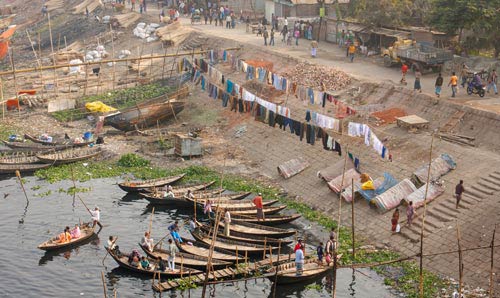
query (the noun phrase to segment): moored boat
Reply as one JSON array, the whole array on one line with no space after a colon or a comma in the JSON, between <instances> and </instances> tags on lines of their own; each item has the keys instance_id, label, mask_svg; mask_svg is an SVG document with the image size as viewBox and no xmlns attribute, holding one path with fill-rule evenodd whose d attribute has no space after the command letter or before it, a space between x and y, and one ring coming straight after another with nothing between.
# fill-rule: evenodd
<instances>
[{"instance_id":1,"label":"moored boat","mask_svg":"<svg viewBox=\"0 0 500 298\"><path fill-rule=\"evenodd\" d=\"M161 187L168 184L172 184L178 181L183 178L185 174L173 176L159 178L141 181L127 181L119 183L118 186L123 190L127 192L139 192L144 190L144 189L156 187Z\"/></svg>"},{"instance_id":2,"label":"moored boat","mask_svg":"<svg viewBox=\"0 0 500 298\"><path fill-rule=\"evenodd\" d=\"M192 240L187 239L182 237L183 243L175 242L180 251L200 256L209 257L209 249L203 246L199 246L197 242L191 243ZM230 262L243 261L245 260L244 256L235 253L227 250L216 247L214 249L212 256L213 259L216 259Z\"/></svg>"},{"instance_id":3,"label":"moored boat","mask_svg":"<svg viewBox=\"0 0 500 298\"><path fill-rule=\"evenodd\" d=\"M14 152L2 154L0 156L0 164L27 164L38 163L40 162L36 156L36 153L32 152L20 152L14 151Z\"/></svg>"},{"instance_id":4,"label":"moored boat","mask_svg":"<svg viewBox=\"0 0 500 298\"><path fill-rule=\"evenodd\" d=\"M272 238L283 238L293 236L298 232L294 229L285 229L274 227L257 224L243 221L232 221L230 227L230 233L233 235L243 237L253 237L261 235L262 236Z\"/></svg>"},{"instance_id":5,"label":"moored boat","mask_svg":"<svg viewBox=\"0 0 500 298\"><path fill-rule=\"evenodd\" d=\"M94 236L95 235L94 231L95 227L93 227L89 224L84 224L80 226L81 236L78 238L72 239L68 242L61 243L58 241L58 237L56 237L44 242L38 246L38 248L46 251L59 249L73 247L77 246L86 240Z\"/></svg>"},{"instance_id":6,"label":"moored boat","mask_svg":"<svg viewBox=\"0 0 500 298\"><path fill-rule=\"evenodd\" d=\"M315 260L305 260L303 267L302 273L298 276L297 273L295 262L290 262L283 264L277 266L278 270L276 275L269 275L268 278L272 281L276 281L277 284L287 284L300 283L310 281L321 277L325 275L329 269L333 268L333 265L320 264ZM276 267L272 267L268 272L276 272Z\"/></svg>"},{"instance_id":7,"label":"moored boat","mask_svg":"<svg viewBox=\"0 0 500 298\"><path fill-rule=\"evenodd\" d=\"M216 182L214 181L209 181L211 182L197 183L184 185L172 186L172 192L173 192L175 196L182 196L188 192L189 190L194 193L195 192L199 191L204 190L211 186ZM143 190L145 191L143 192L148 192L156 194L158 193L162 193L164 190L164 188L155 187L151 187Z\"/></svg>"},{"instance_id":8,"label":"moored boat","mask_svg":"<svg viewBox=\"0 0 500 298\"><path fill-rule=\"evenodd\" d=\"M20 142L11 142L3 140L2 141L5 145L13 150L18 151L26 151L39 152L54 151L58 151L66 149L71 148L74 146L70 144L60 145L48 145L36 143Z\"/></svg>"},{"instance_id":9,"label":"moored boat","mask_svg":"<svg viewBox=\"0 0 500 298\"><path fill-rule=\"evenodd\" d=\"M226 236L222 231L224 227L223 227L222 223L219 227L219 232L217 235L217 239L225 239L233 241L243 242L262 245L270 245L274 247L288 245L292 243L292 240L284 240L263 236L265 235L256 235L244 237L240 236L233 235L230 230L230 235ZM211 227L203 225L199 228L203 231L208 234L212 232Z\"/></svg>"},{"instance_id":10,"label":"moored boat","mask_svg":"<svg viewBox=\"0 0 500 298\"><path fill-rule=\"evenodd\" d=\"M182 196L171 198L173 197L163 197L163 195L159 193L158 194L148 193L140 193L140 195L147 200L152 204L157 205L171 205L180 206L178 205L189 207L193 206L195 200L199 199L196 197L198 193L194 192L195 199L188 200ZM225 195L220 196L216 195L210 199L214 201L220 200L227 203L233 202L240 202L234 200L238 200L247 195L247 193L235 193L237 194Z\"/></svg>"},{"instance_id":11,"label":"moored boat","mask_svg":"<svg viewBox=\"0 0 500 298\"><path fill-rule=\"evenodd\" d=\"M275 251L278 247L267 246L256 244L225 239L221 239L217 238L214 242L214 247L227 250L232 252L251 255L261 255L267 252L270 248ZM191 231L192 236L202 245L209 248L212 242L212 238L200 230Z\"/></svg>"},{"instance_id":12,"label":"moored boat","mask_svg":"<svg viewBox=\"0 0 500 298\"><path fill-rule=\"evenodd\" d=\"M0 164L0 174L15 174L17 170L21 173L31 173L36 171L37 170L43 169L53 166L50 164L38 164L32 163L30 164Z\"/></svg>"},{"instance_id":13,"label":"moored boat","mask_svg":"<svg viewBox=\"0 0 500 298\"><path fill-rule=\"evenodd\" d=\"M245 207L241 208L232 208L230 211L231 215L239 216L243 217L244 216L255 216L257 215L257 211L255 207L248 209ZM278 213L283 210L287 207L286 205L276 206L267 206L263 205L263 211L266 216L268 215L272 215Z\"/></svg>"},{"instance_id":14,"label":"moored boat","mask_svg":"<svg viewBox=\"0 0 500 298\"><path fill-rule=\"evenodd\" d=\"M253 216L252 217L248 216L240 216L236 214L232 214L232 220L236 223L244 222L257 224L262 225L269 225L269 226L289 223L301 217L301 215L299 214L287 215L270 215L268 216L266 215L264 220L260 220Z\"/></svg>"},{"instance_id":15,"label":"moored boat","mask_svg":"<svg viewBox=\"0 0 500 298\"><path fill-rule=\"evenodd\" d=\"M183 266L187 266L187 267L205 271L209 257L191 254L187 253L179 252L176 254L175 263L177 267ZM143 251L151 258L158 259L160 256L163 260L167 260L170 254L168 250L157 248L154 249L153 252L149 251L145 246L140 245ZM222 261L223 260L212 259L211 264L215 270L227 267L232 265L232 262Z\"/></svg>"},{"instance_id":16,"label":"moored boat","mask_svg":"<svg viewBox=\"0 0 500 298\"><path fill-rule=\"evenodd\" d=\"M98 156L102 153L102 149L98 147L93 147L91 148L74 148L66 150L53 153L47 153L37 154L37 158L43 163L52 164L56 165L61 164L71 163L88 159Z\"/></svg>"}]
</instances>

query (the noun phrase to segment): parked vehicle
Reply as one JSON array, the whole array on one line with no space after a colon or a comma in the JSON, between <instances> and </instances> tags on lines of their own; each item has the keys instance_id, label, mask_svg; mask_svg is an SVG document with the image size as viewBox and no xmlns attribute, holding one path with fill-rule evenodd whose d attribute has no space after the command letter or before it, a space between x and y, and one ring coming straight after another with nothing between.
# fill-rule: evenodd
<instances>
[{"instance_id":1,"label":"parked vehicle","mask_svg":"<svg viewBox=\"0 0 500 298\"><path fill-rule=\"evenodd\" d=\"M415 41L406 39L396 41L393 46L382 51L382 55L384 58L384 65L390 67L395 64L404 63L410 65L413 70L418 69L422 71L430 69L434 71L438 71L444 63L453 59L453 55L451 51L437 48L427 43L416 43Z\"/></svg>"}]
</instances>

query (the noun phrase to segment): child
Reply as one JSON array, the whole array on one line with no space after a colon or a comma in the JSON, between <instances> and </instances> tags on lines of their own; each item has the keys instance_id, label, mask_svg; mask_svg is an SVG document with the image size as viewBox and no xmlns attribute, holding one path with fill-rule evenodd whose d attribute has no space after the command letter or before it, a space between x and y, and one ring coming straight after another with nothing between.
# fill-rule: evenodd
<instances>
[{"instance_id":1,"label":"child","mask_svg":"<svg viewBox=\"0 0 500 298\"><path fill-rule=\"evenodd\" d=\"M324 246L323 242L320 242L316 249L317 251L318 259L320 263L323 263L323 257L324 255L323 244Z\"/></svg>"}]
</instances>

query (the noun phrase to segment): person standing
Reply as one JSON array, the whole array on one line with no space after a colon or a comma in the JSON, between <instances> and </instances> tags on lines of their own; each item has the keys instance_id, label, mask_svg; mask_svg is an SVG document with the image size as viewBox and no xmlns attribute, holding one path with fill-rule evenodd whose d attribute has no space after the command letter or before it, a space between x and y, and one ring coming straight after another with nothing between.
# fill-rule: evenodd
<instances>
[{"instance_id":1,"label":"person standing","mask_svg":"<svg viewBox=\"0 0 500 298\"><path fill-rule=\"evenodd\" d=\"M311 43L311 54L312 58L316 58L317 54L318 42L315 40L314 39Z\"/></svg>"},{"instance_id":2,"label":"person standing","mask_svg":"<svg viewBox=\"0 0 500 298\"><path fill-rule=\"evenodd\" d=\"M488 82L487 93L489 93L491 88L492 88L492 86L496 96L498 93L497 84L498 76L495 69L494 68L490 74L489 74L488 78Z\"/></svg>"},{"instance_id":3,"label":"person standing","mask_svg":"<svg viewBox=\"0 0 500 298\"><path fill-rule=\"evenodd\" d=\"M414 87L414 91L418 91L420 93L422 92L421 81L422 74L421 73L419 69L417 68L415 71L415 78Z\"/></svg>"},{"instance_id":4,"label":"person standing","mask_svg":"<svg viewBox=\"0 0 500 298\"><path fill-rule=\"evenodd\" d=\"M351 43L348 48L348 53L350 60L350 61L352 64L355 56L356 48L354 44L355 43Z\"/></svg>"},{"instance_id":5,"label":"person standing","mask_svg":"<svg viewBox=\"0 0 500 298\"><path fill-rule=\"evenodd\" d=\"M231 22L232 18L231 20L231 15L227 14L226 19L226 29L231 29Z\"/></svg>"},{"instance_id":6,"label":"person standing","mask_svg":"<svg viewBox=\"0 0 500 298\"><path fill-rule=\"evenodd\" d=\"M440 95L443 83L443 78L441 73L439 73L437 79L436 77L435 88L435 93L438 98L440 97Z\"/></svg>"},{"instance_id":7,"label":"person standing","mask_svg":"<svg viewBox=\"0 0 500 298\"><path fill-rule=\"evenodd\" d=\"M304 258L304 254L303 250L305 249L303 245L301 248L295 251L295 256L296 274L297 276L301 276L303 273Z\"/></svg>"},{"instance_id":8,"label":"person standing","mask_svg":"<svg viewBox=\"0 0 500 298\"><path fill-rule=\"evenodd\" d=\"M463 180L460 180L458 184L456 186L455 191L456 205L456 209L458 209L460 201L462 197L462 193L465 192L465 189L463 185Z\"/></svg>"},{"instance_id":9,"label":"person standing","mask_svg":"<svg viewBox=\"0 0 500 298\"><path fill-rule=\"evenodd\" d=\"M325 251L326 255L325 260L328 266L333 260L334 255L336 252L336 241L334 237L335 236L330 236L330 238L327 242L326 244Z\"/></svg>"},{"instance_id":10,"label":"person standing","mask_svg":"<svg viewBox=\"0 0 500 298\"><path fill-rule=\"evenodd\" d=\"M468 70L469 70L465 63L462 65L461 76L461 84L462 88L465 88L465 85L467 81L468 75Z\"/></svg>"},{"instance_id":11,"label":"person standing","mask_svg":"<svg viewBox=\"0 0 500 298\"><path fill-rule=\"evenodd\" d=\"M295 252L300 249L301 249L302 245L303 245L302 240L303 239L298 239L298 241L296 245L294 247L294 252Z\"/></svg>"},{"instance_id":12,"label":"person standing","mask_svg":"<svg viewBox=\"0 0 500 298\"><path fill-rule=\"evenodd\" d=\"M263 31L264 45L267 46L267 40L269 36L269 34L266 28L264 27Z\"/></svg>"},{"instance_id":13,"label":"person standing","mask_svg":"<svg viewBox=\"0 0 500 298\"><path fill-rule=\"evenodd\" d=\"M255 206L256 206L257 216L258 221L264 221L265 219L263 209L263 201L262 194L258 192L258 196L254 197L253 201L252 201Z\"/></svg>"},{"instance_id":14,"label":"person standing","mask_svg":"<svg viewBox=\"0 0 500 298\"><path fill-rule=\"evenodd\" d=\"M224 235L227 237L231 236L230 235L230 230L231 216L229 210L226 209L224 217Z\"/></svg>"},{"instance_id":15,"label":"person standing","mask_svg":"<svg viewBox=\"0 0 500 298\"><path fill-rule=\"evenodd\" d=\"M323 259L324 253L323 244L324 246L323 242L320 242L316 249L317 254L319 263L323 263Z\"/></svg>"},{"instance_id":16,"label":"person standing","mask_svg":"<svg viewBox=\"0 0 500 298\"><path fill-rule=\"evenodd\" d=\"M298 27L296 27L294 34L295 39L296 43L295 43L297 47L299 45L298 41L300 36L300 29L299 31Z\"/></svg>"},{"instance_id":17,"label":"person standing","mask_svg":"<svg viewBox=\"0 0 500 298\"><path fill-rule=\"evenodd\" d=\"M94 228L96 224L99 225L100 229L98 230L101 230L103 226L102 225L100 222L100 211L98 207L96 205L94 209L95 210L92 210L86 209L90 212L92 221L93 221L93 226Z\"/></svg>"},{"instance_id":18,"label":"person standing","mask_svg":"<svg viewBox=\"0 0 500 298\"><path fill-rule=\"evenodd\" d=\"M399 221L400 213L399 215L399 210L400 209L396 208L392 216L391 223L391 230L392 232L396 232L398 223Z\"/></svg>"},{"instance_id":19,"label":"person standing","mask_svg":"<svg viewBox=\"0 0 500 298\"><path fill-rule=\"evenodd\" d=\"M169 246L169 251L168 262L168 266L169 270L174 271L175 269L175 261L176 253L180 252L179 251L177 247L173 241L171 239L168 240Z\"/></svg>"},{"instance_id":20,"label":"person standing","mask_svg":"<svg viewBox=\"0 0 500 298\"><path fill-rule=\"evenodd\" d=\"M414 214L415 213L413 205L413 201L410 201L408 206L407 207L406 211L407 219L407 223L410 227L411 225L413 220Z\"/></svg>"},{"instance_id":21,"label":"person standing","mask_svg":"<svg viewBox=\"0 0 500 298\"><path fill-rule=\"evenodd\" d=\"M458 81L458 77L456 76L455 72L453 72L448 85L449 87L451 84L452 93L452 97L456 97Z\"/></svg>"},{"instance_id":22,"label":"person standing","mask_svg":"<svg viewBox=\"0 0 500 298\"><path fill-rule=\"evenodd\" d=\"M180 243L184 242L183 241L179 234L179 230L178 220L175 221L175 222L168 227L168 229L171 235L174 240L174 241L178 241Z\"/></svg>"},{"instance_id":23,"label":"person standing","mask_svg":"<svg viewBox=\"0 0 500 298\"><path fill-rule=\"evenodd\" d=\"M402 75L401 84L405 84L405 85L407 84L406 79L406 75L408 71L408 65L405 63L403 63L401 69Z\"/></svg>"},{"instance_id":24,"label":"person standing","mask_svg":"<svg viewBox=\"0 0 500 298\"><path fill-rule=\"evenodd\" d=\"M275 32L273 27L270 32L270 39L269 44L270 46L274 46L275 44L274 38Z\"/></svg>"},{"instance_id":25,"label":"person standing","mask_svg":"<svg viewBox=\"0 0 500 298\"><path fill-rule=\"evenodd\" d=\"M144 236L141 239L141 243L140 241L141 246L145 247L146 248L151 252L153 252L154 244L154 242L152 238L150 238L150 234L149 232L145 232Z\"/></svg>"},{"instance_id":26,"label":"person standing","mask_svg":"<svg viewBox=\"0 0 500 298\"><path fill-rule=\"evenodd\" d=\"M210 199L206 199L208 200L205 200L204 205L204 214L206 214L210 220L211 216L212 218L212 201Z\"/></svg>"}]
</instances>

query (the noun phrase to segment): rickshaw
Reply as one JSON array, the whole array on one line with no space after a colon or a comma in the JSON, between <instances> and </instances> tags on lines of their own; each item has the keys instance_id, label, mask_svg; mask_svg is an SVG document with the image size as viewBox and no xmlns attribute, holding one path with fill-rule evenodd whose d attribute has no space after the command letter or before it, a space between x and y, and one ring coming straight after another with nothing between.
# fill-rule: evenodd
<instances>
[{"instance_id":1,"label":"rickshaw","mask_svg":"<svg viewBox=\"0 0 500 298\"><path fill-rule=\"evenodd\" d=\"M199 9L195 9L194 12L191 17L191 24L197 23L201 23L201 13Z\"/></svg>"}]
</instances>

